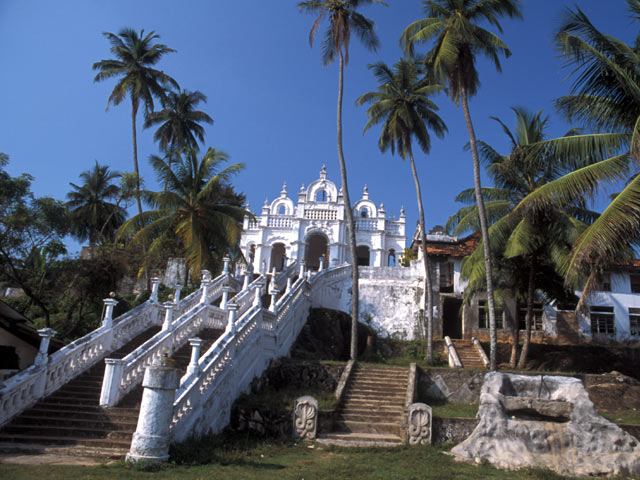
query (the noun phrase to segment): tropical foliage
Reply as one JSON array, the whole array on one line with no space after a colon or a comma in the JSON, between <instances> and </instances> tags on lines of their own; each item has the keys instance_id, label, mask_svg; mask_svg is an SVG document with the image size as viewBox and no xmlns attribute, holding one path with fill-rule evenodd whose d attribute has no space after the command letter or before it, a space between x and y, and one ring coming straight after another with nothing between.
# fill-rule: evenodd
<instances>
[{"instance_id":1,"label":"tropical foliage","mask_svg":"<svg viewBox=\"0 0 640 480\"><path fill-rule=\"evenodd\" d=\"M538 145L544 141L547 120L540 111L534 114L521 107L513 108L515 115L515 129L511 129L498 118L492 118L499 123L510 142L511 148L508 155L502 155L483 141L478 142L480 156L495 187L482 189L488 218L490 246L497 267L494 271L495 281L503 289L513 289L520 301L526 301L525 336L519 362L520 368L525 366L530 340L534 301L537 293L541 298L565 301L573 295L562 287L562 279L565 273L572 244L597 215L585 208L584 202L576 202L563 208L552 204L543 209L515 209L528 195L567 172L567 166ZM474 188L462 192L456 197L457 201L467 204L448 220L447 226L455 235L480 230ZM466 291L467 301L486 284L486 274L483 259L483 246L479 245L463 264L462 275L470 281ZM512 329L513 337L511 367L515 367L518 344L519 328L517 319L513 319Z\"/></svg>"},{"instance_id":2,"label":"tropical foliage","mask_svg":"<svg viewBox=\"0 0 640 480\"><path fill-rule=\"evenodd\" d=\"M344 66L349 62L349 48L352 30L368 50L375 51L378 47L379 41L374 29L374 22L368 19L358 12L358 8L375 3L386 4L380 0L318 0L298 2L300 11L317 16L310 31L309 42L312 47L315 35L323 20L327 17L328 25L322 44L322 60L325 65L332 63L338 56L339 62L338 79L339 77L337 114L337 145L343 195L346 205L351 205L347 179L346 163L344 158L342 136L342 109L344 74ZM355 360L357 356L357 324L359 320L358 281L358 271L354 220L352 209L346 208L346 221L349 239L349 249L352 260L352 318L351 341L351 358Z\"/></svg>"},{"instance_id":3,"label":"tropical foliage","mask_svg":"<svg viewBox=\"0 0 640 480\"><path fill-rule=\"evenodd\" d=\"M160 181L167 183L167 190L160 192L144 191L144 197L152 209L137 215L125 222L117 235L123 239L129 238L134 245L149 244L148 256L152 257L168 244L177 240L192 275L197 275L201 269L208 268L215 271L225 253L234 248L239 240L245 210L240 206L244 198L236 194L230 195L229 180L244 167L241 163L222 168L223 163L227 160L227 155L210 147L200 159L195 149L186 150L185 156L171 168L166 160L158 156L151 156L151 163Z\"/></svg>"},{"instance_id":4,"label":"tropical foliage","mask_svg":"<svg viewBox=\"0 0 640 480\"><path fill-rule=\"evenodd\" d=\"M430 364L433 359L433 291L430 264L427 253L425 221L420 182L414 160L412 144L414 140L425 154L429 153L431 144L429 129L442 139L446 131L446 126L436 112L439 108L428 98L442 89L441 85L433 85L420 76L415 63L402 59L391 70L385 63L378 63L370 66L379 83L378 90L364 94L357 101L357 105L372 104L367 111L368 119L364 132L373 126L382 123L382 129L378 144L382 153L390 149L393 155L397 151L401 158L409 159L416 190L425 274L425 294L426 304L423 310L427 317L426 326L427 360Z\"/></svg>"},{"instance_id":5,"label":"tropical foliage","mask_svg":"<svg viewBox=\"0 0 640 480\"><path fill-rule=\"evenodd\" d=\"M159 36L153 30L145 35L144 30L139 33L130 28L124 28L117 35L107 31L103 33L111 45L111 52L115 58L102 60L93 64L93 69L98 72L93 81L98 82L115 77L119 78L107 101L107 110L110 104L118 105L128 96L131 101L132 134L134 171L138 179L137 184L137 200L138 212L142 213L142 206L140 196L140 173L138 164L137 147L136 118L141 102L147 113L154 110L154 98L164 99L167 88L172 87L179 88L177 82L168 75L154 67L165 54L175 51L163 44L153 43Z\"/></svg>"},{"instance_id":6,"label":"tropical foliage","mask_svg":"<svg viewBox=\"0 0 640 480\"><path fill-rule=\"evenodd\" d=\"M481 190L480 175L480 163L475 134L467 100L478 92L479 78L475 65L476 55L488 56L493 62L497 70L501 70L500 55L510 56L510 50L499 37L477 24L485 21L502 32L499 19L504 16L521 19L520 0L433 0L423 2L426 17L410 24L401 35L401 43L407 52L413 53L415 44L434 40L434 45L426 55L425 64L430 75L439 80L448 84L448 93L457 104L462 106L469 135L473 164L475 193L484 248L488 308L490 328L490 353L491 369L496 370L497 360L495 318L491 260L487 219Z\"/></svg>"},{"instance_id":7,"label":"tropical foliage","mask_svg":"<svg viewBox=\"0 0 640 480\"><path fill-rule=\"evenodd\" d=\"M110 171L108 166L100 165L96 162L93 169L81 173L80 177L84 182L80 185L70 183L73 190L67 194L67 206L70 210L71 228L71 233L80 240L88 240L91 247L105 238L111 239L126 217L126 210L118 204L113 202L120 198L121 191L119 186L111 182L120 177L120 173Z\"/></svg>"},{"instance_id":8,"label":"tropical foliage","mask_svg":"<svg viewBox=\"0 0 640 480\"><path fill-rule=\"evenodd\" d=\"M595 274L600 267L614 264L625 259L624 246L637 246L640 232L640 179L637 175L640 139L640 50L637 42L632 46L614 37L600 33L580 8L565 11L565 17L556 39L558 47L572 71L574 81L571 94L557 100L557 107L572 121L578 121L597 132L543 143L539 147L552 151L568 165L574 167L574 171L538 189L520 205L518 209L545 208L551 204L566 205L583 198L596 198L605 186L622 189L601 214L575 243L568 266L568 283L575 286L583 283L586 276ZM636 22L640 21L640 0L628 0L629 9ZM574 163L576 158L582 159L579 163Z\"/></svg>"}]
</instances>

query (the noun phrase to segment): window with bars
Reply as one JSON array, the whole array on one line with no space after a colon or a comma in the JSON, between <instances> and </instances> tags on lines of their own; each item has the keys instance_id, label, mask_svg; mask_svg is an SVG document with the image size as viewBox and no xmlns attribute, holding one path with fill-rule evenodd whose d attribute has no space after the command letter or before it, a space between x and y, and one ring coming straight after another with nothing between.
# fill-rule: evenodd
<instances>
[{"instance_id":1,"label":"window with bars","mask_svg":"<svg viewBox=\"0 0 640 480\"><path fill-rule=\"evenodd\" d=\"M615 321L614 308L611 306L591 306L590 310L591 328L592 334L615 335Z\"/></svg>"},{"instance_id":2,"label":"window with bars","mask_svg":"<svg viewBox=\"0 0 640 480\"><path fill-rule=\"evenodd\" d=\"M449 262L440 262L440 292L445 293L452 293L454 285L454 272L453 263Z\"/></svg>"},{"instance_id":3,"label":"window with bars","mask_svg":"<svg viewBox=\"0 0 640 480\"><path fill-rule=\"evenodd\" d=\"M611 278L609 273L604 273L600 275L597 289L601 291L605 291L610 292L611 290Z\"/></svg>"},{"instance_id":4,"label":"window with bars","mask_svg":"<svg viewBox=\"0 0 640 480\"><path fill-rule=\"evenodd\" d=\"M633 336L640 336L640 308L629 307L629 311L630 333Z\"/></svg>"},{"instance_id":5,"label":"window with bars","mask_svg":"<svg viewBox=\"0 0 640 480\"><path fill-rule=\"evenodd\" d=\"M630 282L631 292L634 293L640 293L640 275L638 274L631 274L630 277Z\"/></svg>"},{"instance_id":6,"label":"window with bars","mask_svg":"<svg viewBox=\"0 0 640 480\"><path fill-rule=\"evenodd\" d=\"M531 331L539 331L543 330L543 310L542 303L538 302L534 302L533 311L533 317L531 321ZM526 317L527 309L526 305L518 305L518 322L520 330L526 330Z\"/></svg>"},{"instance_id":7,"label":"window with bars","mask_svg":"<svg viewBox=\"0 0 640 480\"><path fill-rule=\"evenodd\" d=\"M478 300L478 320L480 329L489 329L489 320L487 312L486 304L486 300ZM503 315L502 311L496 309L495 314L496 325L496 329L503 329Z\"/></svg>"}]
</instances>

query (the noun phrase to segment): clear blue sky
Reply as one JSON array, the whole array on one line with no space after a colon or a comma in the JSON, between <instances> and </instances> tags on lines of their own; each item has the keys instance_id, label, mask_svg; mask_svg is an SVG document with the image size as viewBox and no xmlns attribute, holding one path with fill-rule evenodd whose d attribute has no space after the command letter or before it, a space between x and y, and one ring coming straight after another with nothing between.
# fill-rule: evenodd
<instances>
[{"instance_id":1,"label":"clear blue sky","mask_svg":"<svg viewBox=\"0 0 640 480\"><path fill-rule=\"evenodd\" d=\"M124 27L157 31L160 41L177 50L158 65L177 80L183 88L201 91L209 97L204 108L216 121L207 131L206 144L229 153L232 162L243 162L247 168L233 182L247 197L256 212L267 197L274 199L285 180L293 200L300 186L317 178L321 165L326 163L329 177L339 184L336 138L337 65L322 66L319 48L309 49L308 34L314 18L299 14L296 1L200 0L181 2L162 0L64 0L0 0L0 151L10 155L9 171L13 176L25 172L34 176L34 193L63 199L81 172L90 168L95 160L119 171L132 171L130 101L104 111L114 82L93 83L92 63L110 57L109 46L101 31L117 32ZM625 0L523 0L524 21L504 20L502 37L512 50L512 57L503 61L503 73L499 75L485 59L478 59L482 87L470 106L478 137L506 154L509 146L498 125L487 117L496 115L511 125L513 116L508 107L519 104L534 110L542 109L551 116L549 135L561 135L569 128L553 110L553 100L569 92L566 69L554 49L553 38L563 7L578 4L601 30L632 42L638 29L628 17ZM344 103L344 145L352 198L355 203L366 183L375 203L384 202L388 213L398 214L402 204L407 209L408 225L415 225L417 214L414 188L408 163L377 150L378 129L361 135L366 119L365 107L354 107L356 97L377 87L367 64L380 60L393 64L401 57L398 36L409 23L422 17L421 2L414 0L386 0L390 7L372 6L362 12L376 22L382 48L376 53L366 52L353 38L350 62L346 71ZM450 132L443 141L433 137L431 154L416 156L423 189L427 225L442 224L458 208L453 199L459 191L472 185L471 156L462 149L468 138L461 111L445 95L435 98ZM158 187L147 158L158 151L150 130L143 131L139 117L139 155L141 170L149 189Z\"/></svg>"}]
</instances>

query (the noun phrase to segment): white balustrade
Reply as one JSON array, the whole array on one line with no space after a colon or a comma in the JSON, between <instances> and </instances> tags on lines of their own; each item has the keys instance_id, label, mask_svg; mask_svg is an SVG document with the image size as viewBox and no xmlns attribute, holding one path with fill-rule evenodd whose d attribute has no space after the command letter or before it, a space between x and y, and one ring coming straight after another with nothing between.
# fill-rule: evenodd
<instances>
[{"instance_id":1,"label":"white balustrade","mask_svg":"<svg viewBox=\"0 0 640 480\"><path fill-rule=\"evenodd\" d=\"M267 223L268 227L276 229L280 228L285 229L289 229L293 227L293 222L294 216L289 216L280 215L278 216L269 216Z\"/></svg>"}]
</instances>

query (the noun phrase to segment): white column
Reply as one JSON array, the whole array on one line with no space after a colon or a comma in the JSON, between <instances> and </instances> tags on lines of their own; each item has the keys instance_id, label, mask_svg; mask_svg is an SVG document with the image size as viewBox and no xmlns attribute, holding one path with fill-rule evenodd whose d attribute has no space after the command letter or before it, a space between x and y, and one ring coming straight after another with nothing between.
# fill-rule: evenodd
<instances>
[{"instance_id":1,"label":"white column","mask_svg":"<svg viewBox=\"0 0 640 480\"><path fill-rule=\"evenodd\" d=\"M174 303L175 303L177 309L179 309L180 305L182 285L178 283L178 284L175 285L174 299Z\"/></svg>"},{"instance_id":2,"label":"white column","mask_svg":"<svg viewBox=\"0 0 640 480\"><path fill-rule=\"evenodd\" d=\"M323 255L321 255L319 259L319 267L318 271L320 272L320 271L324 270L325 264L325 256Z\"/></svg>"},{"instance_id":3,"label":"white column","mask_svg":"<svg viewBox=\"0 0 640 480\"><path fill-rule=\"evenodd\" d=\"M113 310L115 306L119 302L116 300L111 298L103 299L105 307L105 312L104 317L102 321L102 328L110 329L112 326L113 314Z\"/></svg>"},{"instance_id":4,"label":"white column","mask_svg":"<svg viewBox=\"0 0 640 480\"><path fill-rule=\"evenodd\" d=\"M152 290L150 295L150 299L153 303L158 301L158 294L160 279L157 277L153 277L152 279L151 277Z\"/></svg>"},{"instance_id":5,"label":"white column","mask_svg":"<svg viewBox=\"0 0 640 480\"><path fill-rule=\"evenodd\" d=\"M255 294L254 299L253 306L256 307L261 305L262 287L262 286L261 282L259 284L255 286Z\"/></svg>"},{"instance_id":6,"label":"white column","mask_svg":"<svg viewBox=\"0 0 640 480\"><path fill-rule=\"evenodd\" d=\"M162 304L166 310L165 314L165 318L164 322L162 326L162 331L167 331L173 328L172 322L173 318L173 310L176 305L172 302L166 302Z\"/></svg>"},{"instance_id":7,"label":"white column","mask_svg":"<svg viewBox=\"0 0 640 480\"><path fill-rule=\"evenodd\" d=\"M231 260L229 256L227 255L224 256L223 261L224 266L223 269L223 274L225 275L229 275L230 271L229 269Z\"/></svg>"},{"instance_id":8,"label":"white column","mask_svg":"<svg viewBox=\"0 0 640 480\"><path fill-rule=\"evenodd\" d=\"M291 277L287 277L287 281L285 293L289 293L291 291L292 283L292 279Z\"/></svg>"},{"instance_id":9,"label":"white column","mask_svg":"<svg viewBox=\"0 0 640 480\"><path fill-rule=\"evenodd\" d=\"M203 340L199 338L195 337L188 340L192 348L191 355L190 363L187 369L187 374L193 376L197 376L199 373L199 369L198 360L200 356L200 350Z\"/></svg>"},{"instance_id":10,"label":"white column","mask_svg":"<svg viewBox=\"0 0 640 480\"><path fill-rule=\"evenodd\" d=\"M212 282L211 280L203 280L201 286L202 291L202 295L200 301L201 304L208 304L208 298L209 290L211 286Z\"/></svg>"},{"instance_id":11,"label":"white column","mask_svg":"<svg viewBox=\"0 0 640 480\"><path fill-rule=\"evenodd\" d=\"M230 291L230 286L225 284L222 288L222 299L220 304L220 308L224 310L226 308L228 300L228 296Z\"/></svg>"},{"instance_id":12,"label":"white column","mask_svg":"<svg viewBox=\"0 0 640 480\"><path fill-rule=\"evenodd\" d=\"M304 259L300 261L299 277L304 279L304 275L306 266L306 262Z\"/></svg>"},{"instance_id":13,"label":"white column","mask_svg":"<svg viewBox=\"0 0 640 480\"><path fill-rule=\"evenodd\" d=\"M101 407L111 407L115 406L118 400L117 393L122 380L122 376L126 362L124 359L105 358L105 372L103 378L102 386L99 403Z\"/></svg>"},{"instance_id":14,"label":"white column","mask_svg":"<svg viewBox=\"0 0 640 480\"><path fill-rule=\"evenodd\" d=\"M173 414L173 404L176 390L180 381L178 370L165 365L152 365L147 367L142 384L144 388L137 427L133 437L130 450L126 457L128 462L166 462L169 458L168 453L170 438L170 427Z\"/></svg>"},{"instance_id":15,"label":"white column","mask_svg":"<svg viewBox=\"0 0 640 480\"><path fill-rule=\"evenodd\" d=\"M44 328L37 331L41 339L39 349L34 362L35 365L41 367L46 366L48 359L48 351L51 337L53 337L56 333L56 331L50 328Z\"/></svg>"},{"instance_id":16,"label":"white column","mask_svg":"<svg viewBox=\"0 0 640 480\"><path fill-rule=\"evenodd\" d=\"M281 291L276 288L273 288L270 293L271 297L271 303L269 309L273 314L277 313L277 307L276 303L278 295Z\"/></svg>"},{"instance_id":17,"label":"white column","mask_svg":"<svg viewBox=\"0 0 640 480\"><path fill-rule=\"evenodd\" d=\"M228 316L228 322L226 330L234 334L236 333L235 317L238 306L235 302L229 302L227 305L227 309L229 313Z\"/></svg>"}]
</instances>

